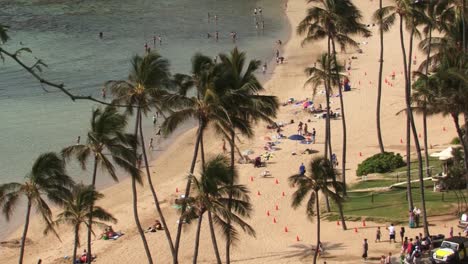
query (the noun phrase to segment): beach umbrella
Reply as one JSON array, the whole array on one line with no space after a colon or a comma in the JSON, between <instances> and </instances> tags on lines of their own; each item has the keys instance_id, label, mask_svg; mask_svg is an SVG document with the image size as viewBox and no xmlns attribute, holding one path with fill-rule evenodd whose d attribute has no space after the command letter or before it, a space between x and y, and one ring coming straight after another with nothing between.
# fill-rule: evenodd
<instances>
[{"instance_id":1,"label":"beach umbrella","mask_svg":"<svg viewBox=\"0 0 468 264\"><path fill-rule=\"evenodd\" d=\"M301 135L297 134L293 135L292 135L288 137L288 139L297 141L301 141L305 139L305 137Z\"/></svg>"}]
</instances>

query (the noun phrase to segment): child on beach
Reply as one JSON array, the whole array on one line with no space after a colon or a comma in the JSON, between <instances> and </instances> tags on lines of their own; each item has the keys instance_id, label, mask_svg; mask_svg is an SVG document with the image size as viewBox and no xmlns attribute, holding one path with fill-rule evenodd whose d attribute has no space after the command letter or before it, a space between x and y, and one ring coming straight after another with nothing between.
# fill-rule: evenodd
<instances>
[{"instance_id":1,"label":"child on beach","mask_svg":"<svg viewBox=\"0 0 468 264\"><path fill-rule=\"evenodd\" d=\"M376 237L375 242L380 242L381 240L381 232L380 227L377 227L376 233Z\"/></svg>"}]
</instances>

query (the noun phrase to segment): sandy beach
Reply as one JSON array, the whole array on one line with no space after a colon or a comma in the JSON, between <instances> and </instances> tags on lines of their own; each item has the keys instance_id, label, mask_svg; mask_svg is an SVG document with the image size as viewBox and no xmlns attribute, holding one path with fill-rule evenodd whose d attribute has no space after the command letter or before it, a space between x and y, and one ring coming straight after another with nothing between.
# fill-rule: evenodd
<instances>
[{"instance_id":1,"label":"sandy beach","mask_svg":"<svg viewBox=\"0 0 468 264\"><path fill-rule=\"evenodd\" d=\"M298 121L306 122L310 119L308 126L317 130L317 144L307 146L320 152L312 155L300 154L306 147L293 141L283 139L273 159L269 161L266 169L271 172L271 177L264 178L260 175L266 168L254 168L251 164L239 165L240 182L250 188L254 212L249 222L256 231L256 238L241 234L240 239L233 249L231 260L240 263L310 263L312 256L310 249L316 241L315 223L307 220L304 207L294 211L290 206L293 189L285 182L289 176L295 173L302 162L308 163L313 156L323 154L324 128L324 119L318 119L304 112L301 106L287 105L280 108L276 121L287 122L294 118L296 124L284 126L284 135L296 134ZM378 1L361 0L354 2L364 15L363 22L370 25L373 36L369 38L355 37L361 44L363 55L351 50L338 54L341 61L355 55L350 72L352 91L344 93L348 133L347 183L352 183L358 180L355 174L357 164L378 151L375 115L378 73L378 58L379 50L378 27L371 24L370 17L378 7ZM325 42L301 46L302 37L295 34L296 27L305 14L306 2L302 0L291 0L286 11L292 28L291 36L283 48L285 63L266 73L272 76L265 85L267 92L277 96L282 103L291 98L301 100L312 97L312 90L304 85L306 79L304 68L311 65L325 49ZM119 221L113 228L126 234L115 241L93 240L94 253L98 257L96 263L145 263L146 259L141 241L134 224L131 200L130 181L127 179L102 191L106 197L98 204L110 211ZM384 75L393 86L383 83L382 108L382 125L383 139L387 150L404 154L405 146L400 141L405 139L405 116L395 114L404 108L404 96L401 54L397 27L385 35L385 54ZM174 237L178 215L172 205L177 189L182 193L186 182L186 178L193 152L196 130L192 129L180 136L151 166L152 177L171 233ZM396 244L374 243L375 226L382 225L384 241L389 238L383 224L369 222L365 228L358 222L348 222L348 231L343 231L333 222L322 221L321 239L326 251L320 263L361 263L361 246L363 238L370 238L369 253L371 260L367 263L377 263L380 255L392 252L396 255L401 250ZM31 241L26 248L25 263L36 263L39 258L45 263L62 263L64 256L70 256L73 244L71 228L60 226L61 244L55 237L42 235L43 226L40 220L36 218L32 221L28 237ZM433 146L430 153L445 147L455 135L451 119L440 116L432 116L428 122L429 144ZM171 263L171 257L164 232L147 233L147 238L155 263ZM149 226L157 216L150 191L144 186L139 188L139 212L143 227ZM276 132L266 128L266 124L261 123L256 126L256 136L251 139L241 138L240 150L252 149L256 155L263 153L264 137L272 137ZM192 261L195 224L185 227L182 237L180 253L180 263L188 263ZM206 220L202 228L199 263L214 263L214 256ZM448 216L430 217L431 233L448 233L448 226L455 226L456 218ZM208 130L205 143L208 157L222 152L221 137ZM342 129L340 120L332 120L332 137L333 151L341 158ZM0 263L17 263L18 248L0 247ZM339 109L339 98L332 97L332 111ZM417 235L423 229L412 229L407 232L408 237ZM315 99L315 103L323 103L325 97L319 93ZM421 116L416 116L418 132L422 130ZM224 241L218 233L220 250L224 253ZM18 230L9 238L18 240L22 230ZM423 59L423 54L415 49L417 59ZM396 72L396 80L391 80L390 74ZM82 241L86 241L83 232ZM391 1L384 1L385 6Z\"/></svg>"}]
</instances>

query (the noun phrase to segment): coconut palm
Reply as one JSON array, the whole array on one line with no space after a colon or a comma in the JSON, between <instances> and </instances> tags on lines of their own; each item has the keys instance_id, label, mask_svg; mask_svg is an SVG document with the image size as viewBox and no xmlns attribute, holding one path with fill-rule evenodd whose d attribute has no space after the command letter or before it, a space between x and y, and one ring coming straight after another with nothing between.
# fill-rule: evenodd
<instances>
[{"instance_id":1,"label":"coconut palm","mask_svg":"<svg viewBox=\"0 0 468 264\"><path fill-rule=\"evenodd\" d=\"M67 161L75 157L83 170L87 170L87 165L92 158L93 166L91 181L91 186L95 187L98 174L98 168L108 173L114 181L119 181L116 173L116 169L113 162L126 171L133 171L133 166L127 162L134 154L130 147L136 143L136 139L133 135L125 133L127 123L127 119L125 115L119 114L117 108L108 105L103 111L100 107L92 111L92 116L90 122L90 129L87 134L86 143L73 145L62 150L62 155ZM92 214L89 214L87 241L87 250L88 254L92 253L91 243L92 235ZM93 210L91 206L90 212Z\"/></svg>"},{"instance_id":2,"label":"coconut palm","mask_svg":"<svg viewBox=\"0 0 468 264\"><path fill-rule=\"evenodd\" d=\"M319 86L325 86L325 90L331 89L329 87L328 79L332 80L332 84L336 84L343 75L339 74L342 68L342 66L337 63L334 56L330 57L327 53L323 53L317 62L319 67L310 67L305 69L305 73L311 77L307 80L305 85L309 85L312 86L314 97L316 93ZM347 229L343 211L341 204L338 204L338 207L343 229L345 230ZM327 210L330 211L329 206L328 197L326 196L326 200ZM336 181L336 178L333 178L333 181ZM324 150L327 150L326 146ZM344 192L344 188L342 191Z\"/></svg>"},{"instance_id":3,"label":"coconut palm","mask_svg":"<svg viewBox=\"0 0 468 264\"><path fill-rule=\"evenodd\" d=\"M245 232L250 235L255 236L255 230L242 219L250 217L252 206L250 202L249 193L246 186L237 184L237 171L234 171L234 178L229 163L229 161L223 156L219 155L209 160L205 165L205 169L202 171L199 179L191 175L193 183L192 187L194 195L187 200L189 208L185 213L185 219L189 222L197 218L198 220L195 243L195 249L193 263L197 262L202 219L205 213L210 212L213 218L214 223L221 228L225 237L231 237L231 241L237 239L237 231L228 221L228 219L240 227ZM232 185L232 178L236 180ZM227 208L231 204L232 209ZM213 246L216 247L214 239ZM219 258L218 263L222 263Z\"/></svg>"},{"instance_id":4,"label":"coconut palm","mask_svg":"<svg viewBox=\"0 0 468 264\"><path fill-rule=\"evenodd\" d=\"M411 124L411 118L412 114L411 109L410 95L408 70L408 66L406 50L404 43L404 30L403 32L405 18L409 18L411 22L412 11L414 10L411 5L410 0L394 0L395 5L379 8L374 14L373 19L378 23L380 28L385 32L388 32L395 23L398 18L399 22L400 36L401 47L403 55L403 65L405 80L405 91L406 113L407 118L406 135L406 152L407 174L407 185L408 205L410 211L414 208L411 187L411 166L410 168L411 160L410 154ZM406 19L406 24L407 28L412 31L411 38L412 39L414 32L412 29L416 28Z\"/></svg>"},{"instance_id":5,"label":"coconut palm","mask_svg":"<svg viewBox=\"0 0 468 264\"><path fill-rule=\"evenodd\" d=\"M246 63L246 56L245 52L240 52L236 47L228 54L218 54L221 62L218 66L221 75L215 80L215 86L221 95L220 101L223 107L227 111L230 122L223 122L224 126L217 129L229 140L231 147L230 153L231 169L234 173L235 161L235 147L236 131L238 131L243 135L249 137L253 136L252 124L260 121L273 122L272 120L276 115L279 104L276 96L265 95L259 94L266 91L255 76L255 71L260 68L261 62L257 60L252 60ZM229 233L227 233L226 246L226 263L230 263L230 248L232 241ZM230 211L233 205L230 202L228 206ZM234 185L234 178L230 184ZM228 219L229 226L231 219ZM228 198L231 199L231 194Z\"/></svg>"},{"instance_id":6,"label":"coconut palm","mask_svg":"<svg viewBox=\"0 0 468 264\"><path fill-rule=\"evenodd\" d=\"M19 259L19 264L23 263L23 260L32 206L36 208L46 225L58 238L58 235L53 228L52 223L52 213L47 201L57 204L62 204L62 198L69 193L68 189L74 184L71 178L66 174L63 160L56 154L52 152L48 152L39 156L34 163L30 172L25 177L25 181L22 183L13 182L0 185L0 204L3 213L8 222L13 212L19 204L22 197L26 199L26 212L24 228L21 239Z\"/></svg>"},{"instance_id":7,"label":"coconut palm","mask_svg":"<svg viewBox=\"0 0 468 264\"><path fill-rule=\"evenodd\" d=\"M306 213L311 221L315 212L316 217L317 233L317 237L316 246L314 254L314 264L316 264L319 250L320 240L320 213L319 192L332 198L337 204L341 204L343 200L341 196L335 191L339 190L342 191L344 185L340 182L330 180L336 177L333 166L329 160L323 157L315 157L310 164L310 175L299 174L293 175L289 177L289 182L291 186L296 186L297 190L293 193L292 200L292 206L295 210L307 199L306 209Z\"/></svg>"},{"instance_id":8,"label":"coconut palm","mask_svg":"<svg viewBox=\"0 0 468 264\"><path fill-rule=\"evenodd\" d=\"M134 56L131 61L131 68L128 80L113 80L106 82L106 86L111 92L114 97L113 103L127 105L126 110L126 114L133 115L136 108L135 118L136 124L135 136L140 142L142 155L145 167L148 185L150 189L155 205L163 226L167 226L156 191L153 184L146 151L142 123L143 118L154 109L160 114L164 116L163 99L168 93L168 89L170 85L170 81L169 62L157 53L151 52L142 57L138 55ZM168 228L163 228L175 263L177 262L173 243L170 232Z\"/></svg>"},{"instance_id":9,"label":"coconut palm","mask_svg":"<svg viewBox=\"0 0 468 264\"><path fill-rule=\"evenodd\" d=\"M96 191L92 185L77 184L72 189L71 194L64 197L62 203L63 211L57 215L57 219L52 223L55 225L67 224L72 226L74 231L74 244L72 258L72 263L74 264L76 259L77 249L80 245L80 240L79 233L83 224L90 229L89 223L89 219L92 219L92 225L105 226L105 222L109 222L116 223L117 221L114 217L103 208L98 206L93 206L96 202L104 197L104 195ZM92 258L90 254L88 258ZM50 230L47 228L46 232Z\"/></svg>"},{"instance_id":10,"label":"coconut palm","mask_svg":"<svg viewBox=\"0 0 468 264\"><path fill-rule=\"evenodd\" d=\"M308 9L306 17L301 21L297 29L299 34L307 34L302 44L306 43L326 39L328 40L328 55L333 57L336 62L336 45L340 46L341 50L345 50L348 47L358 47L358 43L351 38L352 35L358 35L370 36L370 32L360 21L362 17L361 13L351 1L347 0L311 0L308 2L319 3ZM342 158L341 162L342 168L342 181L346 185L346 158L347 134L345 112L342 89L339 79L335 81L338 86L338 92L340 100L341 117L343 130L342 147ZM331 158L332 153L331 144L330 119L327 114L326 125L326 147L328 143L329 154ZM331 94L326 92L327 104L327 109L329 106L329 98ZM329 79L328 87L332 89ZM337 71L335 77L339 77ZM328 153L325 151L326 158Z\"/></svg>"},{"instance_id":11,"label":"coconut palm","mask_svg":"<svg viewBox=\"0 0 468 264\"><path fill-rule=\"evenodd\" d=\"M175 75L174 83L178 89L177 92L165 97L164 102L165 107L171 107L173 110L165 120L162 125L162 130L164 134L170 134L181 124L185 121L191 119L198 119L198 127L193 156L189 172L191 175L194 172L200 146L201 139L205 130L209 126L222 127L229 123L229 118L226 111L220 103L220 92L214 84L214 80L219 73L217 72L218 68L213 66L214 64L211 59L201 54L195 54L192 60L192 76L182 75L181 74ZM187 206L183 203L181 217L179 221L174 247L176 257L179 249L183 218ZM190 194L192 178L188 177L184 196L188 198ZM188 92L191 88L195 88L195 94L190 96Z\"/></svg>"}]
</instances>

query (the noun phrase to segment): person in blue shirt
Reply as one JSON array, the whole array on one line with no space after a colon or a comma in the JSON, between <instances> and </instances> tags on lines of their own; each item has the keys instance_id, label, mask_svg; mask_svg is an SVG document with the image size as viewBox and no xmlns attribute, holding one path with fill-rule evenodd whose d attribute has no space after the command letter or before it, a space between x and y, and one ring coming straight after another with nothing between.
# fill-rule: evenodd
<instances>
[{"instance_id":1,"label":"person in blue shirt","mask_svg":"<svg viewBox=\"0 0 468 264\"><path fill-rule=\"evenodd\" d=\"M302 162L299 168L299 171L300 175L304 175L306 171L305 167L303 163Z\"/></svg>"}]
</instances>

